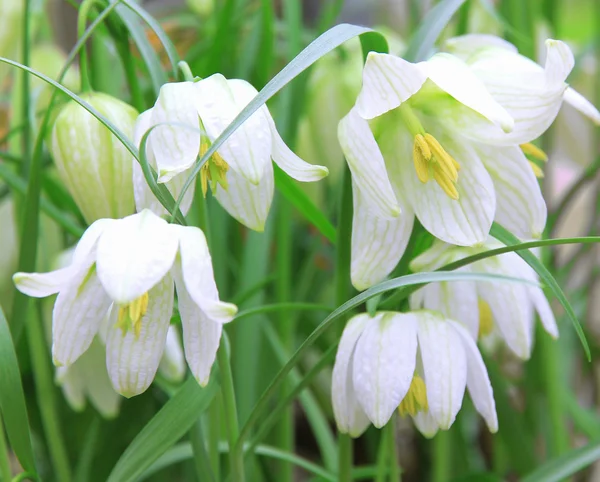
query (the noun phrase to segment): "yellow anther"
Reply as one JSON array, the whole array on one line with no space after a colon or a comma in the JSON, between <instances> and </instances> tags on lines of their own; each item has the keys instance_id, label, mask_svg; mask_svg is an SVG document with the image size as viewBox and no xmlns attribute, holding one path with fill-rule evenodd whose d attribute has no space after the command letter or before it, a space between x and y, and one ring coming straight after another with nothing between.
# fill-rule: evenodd
<instances>
[{"instance_id":1,"label":"yellow anther","mask_svg":"<svg viewBox=\"0 0 600 482\"><path fill-rule=\"evenodd\" d=\"M413 378L408 392L400 404L398 410L401 416L406 416L407 414L414 416L419 412L428 412L428 403L425 382L419 375L415 374Z\"/></svg>"},{"instance_id":2,"label":"yellow anther","mask_svg":"<svg viewBox=\"0 0 600 482\"><path fill-rule=\"evenodd\" d=\"M545 175L544 174L543 170L537 164L532 161L529 161L530 166L536 178L544 178Z\"/></svg>"},{"instance_id":3,"label":"yellow anther","mask_svg":"<svg viewBox=\"0 0 600 482\"><path fill-rule=\"evenodd\" d=\"M479 325L478 338L480 339L488 335L492 332L494 326L493 317L491 310L488 304L484 300L478 299L479 317Z\"/></svg>"},{"instance_id":4,"label":"yellow anther","mask_svg":"<svg viewBox=\"0 0 600 482\"><path fill-rule=\"evenodd\" d=\"M520 147L525 154L535 159L540 161L547 162L548 160L548 156L542 149L531 143L520 144Z\"/></svg>"},{"instance_id":5,"label":"yellow anther","mask_svg":"<svg viewBox=\"0 0 600 482\"><path fill-rule=\"evenodd\" d=\"M120 307L119 310L117 320L117 326L121 328L124 334L131 328L134 332L137 338L140 334L142 325L142 317L146 314L148 307L148 302L149 298L147 292L130 303Z\"/></svg>"},{"instance_id":6,"label":"yellow anther","mask_svg":"<svg viewBox=\"0 0 600 482\"><path fill-rule=\"evenodd\" d=\"M214 194L219 184L224 190L228 190L228 185L226 175L229 169L229 166L216 151L201 168L201 184L203 195L205 198L207 193L209 184ZM204 156L209 148L208 142L202 142L200 148L200 157Z\"/></svg>"},{"instance_id":7,"label":"yellow anther","mask_svg":"<svg viewBox=\"0 0 600 482\"><path fill-rule=\"evenodd\" d=\"M415 134L413 148L413 159L417 176L422 183L426 183L433 178L450 198L456 200L460 197L456 186L460 164L451 156L431 134L423 134Z\"/></svg>"}]
</instances>

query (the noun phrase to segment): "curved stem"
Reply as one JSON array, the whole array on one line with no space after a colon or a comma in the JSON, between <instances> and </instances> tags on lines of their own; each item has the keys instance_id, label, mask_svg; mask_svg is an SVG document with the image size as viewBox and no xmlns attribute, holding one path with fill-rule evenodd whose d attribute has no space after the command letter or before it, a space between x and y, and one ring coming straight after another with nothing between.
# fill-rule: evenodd
<instances>
[{"instance_id":1,"label":"curved stem","mask_svg":"<svg viewBox=\"0 0 600 482\"><path fill-rule=\"evenodd\" d=\"M433 446L432 477L432 482L443 482L450 479L450 465L451 461L450 444L450 433L446 431L439 431L436 435L432 442Z\"/></svg>"},{"instance_id":2,"label":"curved stem","mask_svg":"<svg viewBox=\"0 0 600 482\"><path fill-rule=\"evenodd\" d=\"M83 93L91 91L91 86L89 78L88 67L87 52L84 44L80 52L79 63L80 70L81 88ZM91 8L97 0L83 0L78 12L77 28L78 36L80 39L85 32L87 19L89 12Z\"/></svg>"}]
</instances>

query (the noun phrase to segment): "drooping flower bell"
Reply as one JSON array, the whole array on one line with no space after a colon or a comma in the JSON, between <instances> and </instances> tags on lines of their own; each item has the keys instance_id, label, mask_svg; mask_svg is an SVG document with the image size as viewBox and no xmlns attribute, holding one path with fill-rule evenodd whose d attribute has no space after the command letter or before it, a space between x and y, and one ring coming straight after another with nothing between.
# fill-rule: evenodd
<instances>
[{"instance_id":1,"label":"drooping flower bell","mask_svg":"<svg viewBox=\"0 0 600 482\"><path fill-rule=\"evenodd\" d=\"M468 331L474 340L483 339L491 335L504 340L511 351L523 359L528 359L531 353L534 331L535 312L537 312L544 328L553 338L557 338L559 334L555 319L549 304L540 286L492 281L457 281L449 282L430 283L413 294L410 299L411 307L415 309L423 308L436 310L461 323ZM501 247L501 243L490 237L484 245L476 247L457 247L438 241L429 249L413 260L410 266L413 271L430 271L438 269L444 265L484 251ZM509 276L537 283L538 277L534 270L520 257L515 253L506 253L498 256L486 258L460 268L461 271L489 273Z\"/></svg>"},{"instance_id":2,"label":"drooping flower bell","mask_svg":"<svg viewBox=\"0 0 600 482\"><path fill-rule=\"evenodd\" d=\"M465 387L468 389L476 409L484 418L490 430L494 433L498 427L492 389L485 366L474 340L460 324L432 311L417 311L408 313L378 312L373 318L368 314L360 314L353 317L346 326L339 345L333 372L332 395L334 414L339 430L354 437L361 435L371 422L379 428L387 424L396 409L402 416L411 415L418 429L426 436L431 437L440 429L449 429L462 405Z\"/></svg>"},{"instance_id":3,"label":"drooping flower bell","mask_svg":"<svg viewBox=\"0 0 600 482\"><path fill-rule=\"evenodd\" d=\"M109 318L106 336L107 366L113 386L117 392L129 397L143 392L152 382L163 353L173 308L175 283L184 336L185 355L191 371L201 385L207 384L220 341L223 323L231 321L237 311L236 305L220 302L213 273L211 260L204 235L200 229L169 224L147 209L139 213L119 220L99 219L87 229L76 248L71 266L48 273L16 273L13 279L18 289L29 296L43 297L58 293L53 313L53 359L57 366L70 366L85 352L100 329L107 314Z\"/></svg>"},{"instance_id":4,"label":"drooping flower bell","mask_svg":"<svg viewBox=\"0 0 600 482\"><path fill-rule=\"evenodd\" d=\"M155 126L148 136L147 153L149 162L158 172L158 183L164 183L177 199L195 161L207 151L212 143L257 94L257 90L244 80L226 78L218 73L197 82L170 83L163 86L154 107L140 115L136 123L135 140L138 144L146 131ZM200 174L203 195L207 194L209 186L220 204L237 220L252 229L262 232L273 197L274 181L272 160L289 175L299 181L316 181L327 175L328 171L325 167L311 165L298 158L288 147L278 133L267 107L263 105L232 134L203 167ZM148 208L161 215L166 213L149 189L138 164L134 160L134 179L137 210ZM189 191L181 207L184 214L189 208L193 193Z\"/></svg>"},{"instance_id":5,"label":"drooping flower bell","mask_svg":"<svg viewBox=\"0 0 600 482\"><path fill-rule=\"evenodd\" d=\"M53 125L49 142L49 148L61 178L88 223L104 218L120 218L132 214L135 208L134 204L131 155L118 139L90 113L74 101L69 101L61 110ZM102 93L92 92L80 96L88 103L114 124L125 136L132 137L137 112L133 107L113 97Z\"/></svg>"}]
</instances>

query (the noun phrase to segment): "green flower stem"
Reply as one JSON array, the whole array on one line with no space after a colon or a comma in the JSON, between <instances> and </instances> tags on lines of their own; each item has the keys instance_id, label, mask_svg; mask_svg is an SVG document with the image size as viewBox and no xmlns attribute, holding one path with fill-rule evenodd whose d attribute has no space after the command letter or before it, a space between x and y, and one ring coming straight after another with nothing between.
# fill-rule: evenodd
<instances>
[{"instance_id":1,"label":"green flower stem","mask_svg":"<svg viewBox=\"0 0 600 482\"><path fill-rule=\"evenodd\" d=\"M31 125L29 121L30 101L30 80L28 72L21 71L21 120L23 123L21 153L24 160L21 173L28 178L31 165ZM29 66L30 60L30 40L31 0L24 0L23 27L22 50L22 61L23 65Z\"/></svg>"},{"instance_id":2,"label":"green flower stem","mask_svg":"<svg viewBox=\"0 0 600 482\"><path fill-rule=\"evenodd\" d=\"M204 439L202 425L202 421L199 419L194 425L190 431L190 441L193 453L194 464L198 480L209 482L214 482L218 479L211 470L212 469L211 458L213 454L208 454ZM216 447L211 447L211 452L214 450L218 459L219 454L218 443Z\"/></svg>"},{"instance_id":3,"label":"green flower stem","mask_svg":"<svg viewBox=\"0 0 600 482\"><path fill-rule=\"evenodd\" d=\"M388 473L389 472L388 461L389 454L388 447L388 440L393 433L390 433L389 427L393 425L393 422L389 421L387 425L382 428L380 435L379 444L377 454L377 473L375 478L375 482L386 482Z\"/></svg>"},{"instance_id":4,"label":"green flower stem","mask_svg":"<svg viewBox=\"0 0 600 482\"><path fill-rule=\"evenodd\" d=\"M56 404L52 368L49 363L50 357L47 348L42 325L41 304L36 302L37 311L36 316L29 317L26 331L32 365L38 405L46 439L56 479L65 482L71 482L71 470L60 426L60 420Z\"/></svg>"},{"instance_id":5,"label":"green flower stem","mask_svg":"<svg viewBox=\"0 0 600 482\"><path fill-rule=\"evenodd\" d=\"M450 479L451 461L451 456L450 433L446 431L439 431L433 439L432 442L433 447L432 482L444 482Z\"/></svg>"},{"instance_id":6,"label":"green flower stem","mask_svg":"<svg viewBox=\"0 0 600 482\"><path fill-rule=\"evenodd\" d=\"M130 91L132 105L141 113L145 108L145 104L142 91L141 90L136 72L134 59L131 53L129 42L129 36L124 34L124 37L116 42L117 48L125 73Z\"/></svg>"},{"instance_id":7,"label":"green flower stem","mask_svg":"<svg viewBox=\"0 0 600 482\"><path fill-rule=\"evenodd\" d=\"M83 93L91 91L91 86L89 78L87 52L84 45L79 54L79 61L81 85L81 89ZM79 8L78 14L77 27L78 37L81 38L86 30L87 19L91 8L97 0L83 0Z\"/></svg>"},{"instance_id":8,"label":"green flower stem","mask_svg":"<svg viewBox=\"0 0 600 482\"><path fill-rule=\"evenodd\" d=\"M8 449L1 414L0 415L0 480L5 481L10 481L12 476L11 474L10 461L8 455Z\"/></svg>"},{"instance_id":9,"label":"green flower stem","mask_svg":"<svg viewBox=\"0 0 600 482\"><path fill-rule=\"evenodd\" d=\"M338 441L338 451L339 461L338 482L348 482L352 481L353 451L353 439L347 434L339 434Z\"/></svg>"},{"instance_id":10,"label":"green flower stem","mask_svg":"<svg viewBox=\"0 0 600 482\"><path fill-rule=\"evenodd\" d=\"M194 77L191 71L190 67L188 63L184 61L179 61L181 62L178 62L177 66L179 70L181 77L184 81L188 81L192 82L194 81Z\"/></svg>"},{"instance_id":11,"label":"green flower stem","mask_svg":"<svg viewBox=\"0 0 600 482\"><path fill-rule=\"evenodd\" d=\"M222 404L222 396L219 392L211 403L207 413L207 439L209 450L209 463L214 477L217 481L221 480L220 473L221 472L220 455L218 449L221 438L221 426L222 412L221 408Z\"/></svg>"}]
</instances>

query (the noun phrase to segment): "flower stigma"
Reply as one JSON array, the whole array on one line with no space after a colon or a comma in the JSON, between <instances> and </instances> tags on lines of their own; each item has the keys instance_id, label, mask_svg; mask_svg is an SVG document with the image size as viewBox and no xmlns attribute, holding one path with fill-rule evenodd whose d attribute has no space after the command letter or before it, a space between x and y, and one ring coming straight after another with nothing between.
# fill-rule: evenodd
<instances>
[{"instance_id":1,"label":"flower stigma","mask_svg":"<svg viewBox=\"0 0 600 482\"><path fill-rule=\"evenodd\" d=\"M209 183L213 194L215 193L218 185L219 185L227 192L228 186L226 176L229 166L216 151L206 162L202 167L200 173L203 196L206 197ZM203 157L209 149L209 143L203 140L200 147L200 157Z\"/></svg>"},{"instance_id":2,"label":"flower stigma","mask_svg":"<svg viewBox=\"0 0 600 482\"><path fill-rule=\"evenodd\" d=\"M148 308L148 301L149 297L147 292L130 303L120 307L119 309L117 321L117 326L121 328L123 332L124 336L128 330L132 329L136 337L139 337L141 331L142 319Z\"/></svg>"},{"instance_id":3,"label":"flower stigma","mask_svg":"<svg viewBox=\"0 0 600 482\"><path fill-rule=\"evenodd\" d=\"M479 298L478 302L479 314L479 324L478 339L481 339L492 333L492 331L494 326L493 317L489 304Z\"/></svg>"},{"instance_id":4,"label":"flower stigma","mask_svg":"<svg viewBox=\"0 0 600 482\"><path fill-rule=\"evenodd\" d=\"M414 416L419 412L428 412L428 403L425 382L419 375L415 374L411 382L408 392L398 407L399 414L404 417L408 414Z\"/></svg>"}]
</instances>

